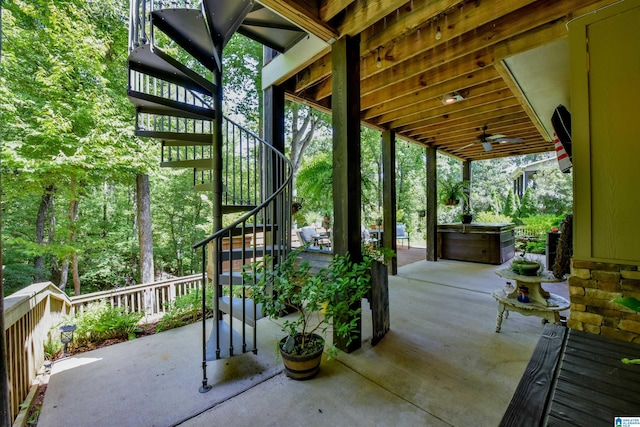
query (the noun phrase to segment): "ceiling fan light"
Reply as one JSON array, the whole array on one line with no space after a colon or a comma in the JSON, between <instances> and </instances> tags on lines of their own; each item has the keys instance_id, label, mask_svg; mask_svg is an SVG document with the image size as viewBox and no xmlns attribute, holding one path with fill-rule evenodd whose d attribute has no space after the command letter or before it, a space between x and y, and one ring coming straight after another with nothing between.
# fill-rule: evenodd
<instances>
[{"instance_id":1,"label":"ceiling fan light","mask_svg":"<svg viewBox=\"0 0 640 427\"><path fill-rule=\"evenodd\" d=\"M464 97L457 92L453 92L453 93L448 94L442 99L442 103L445 105L453 104L454 103L464 100Z\"/></svg>"}]
</instances>

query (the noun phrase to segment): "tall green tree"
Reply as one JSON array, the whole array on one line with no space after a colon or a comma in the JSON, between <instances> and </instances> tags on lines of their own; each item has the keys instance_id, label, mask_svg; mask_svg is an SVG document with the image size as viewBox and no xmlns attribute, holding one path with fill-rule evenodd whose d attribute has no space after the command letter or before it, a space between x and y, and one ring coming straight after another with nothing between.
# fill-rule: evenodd
<instances>
[{"instance_id":1,"label":"tall green tree","mask_svg":"<svg viewBox=\"0 0 640 427\"><path fill-rule=\"evenodd\" d=\"M263 48L261 44L237 33L232 36L223 53L223 89L225 114L235 121L259 135L262 135L262 120L263 96L261 78L261 71L263 60Z\"/></svg>"},{"instance_id":2,"label":"tall green tree","mask_svg":"<svg viewBox=\"0 0 640 427\"><path fill-rule=\"evenodd\" d=\"M79 292L78 254L83 250L78 246L77 221L83 195L106 180L131 183L138 171L149 168L144 153L133 136L131 123L132 109L125 97L127 33L124 4L114 1L98 4L83 1L29 2L18 0L6 0L4 4L3 24L6 60L2 76L3 104L1 110L3 126L0 130L2 145L2 164L6 179L4 183L7 204L18 202L29 196L36 196L40 203L33 217L38 230L32 228L31 252L35 262L40 256L53 255L74 266L75 290ZM54 229L48 232L57 240L48 246L39 242L46 233L41 224L67 228L67 233L59 233ZM63 218L49 212L51 206L67 205L66 213ZM21 241L14 235L5 236L10 245L21 246ZM58 216L56 221L41 221L41 218ZM51 204L50 199L59 199L59 203Z\"/></svg>"},{"instance_id":3,"label":"tall green tree","mask_svg":"<svg viewBox=\"0 0 640 427\"><path fill-rule=\"evenodd\" d=\"M529 187L525 191L523 195L518 213L518 217L525 218L536 214L541 213L538 209L534 195L533 189Z\"/></svg>"},{"instance_id":4,"label":"tall green tree","mask_svg":"<svg viewBox=\"0 0 640 427\"><path fill-rule=\"evenodd\" d=\"M511 218L515 218L519 216L519 198L514 194L513 188L510 188L504 203L504 208L502 214L506 216Z\"/></svg>"}]
</instances>

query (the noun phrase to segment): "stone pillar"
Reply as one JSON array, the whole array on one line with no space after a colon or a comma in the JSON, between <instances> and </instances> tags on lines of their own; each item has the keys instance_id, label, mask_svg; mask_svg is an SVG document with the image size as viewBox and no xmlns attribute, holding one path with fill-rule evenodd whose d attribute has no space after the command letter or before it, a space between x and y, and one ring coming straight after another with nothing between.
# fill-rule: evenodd
<instances>
[{"instance_id":1,"label":"stone pillar","mask_svg":"<svg viewBox=\"0 0 640 427\"><path fill-rule=\"evenodd\" d=\"M572 272L568 280L571 306L571 313L567 323L570 328L625 341L640 342L640 315L613 302L614 298L629 296L640 298L640 273L638 265L632 265L575 260L572 260Z\"/></svg>"}]
</instances>

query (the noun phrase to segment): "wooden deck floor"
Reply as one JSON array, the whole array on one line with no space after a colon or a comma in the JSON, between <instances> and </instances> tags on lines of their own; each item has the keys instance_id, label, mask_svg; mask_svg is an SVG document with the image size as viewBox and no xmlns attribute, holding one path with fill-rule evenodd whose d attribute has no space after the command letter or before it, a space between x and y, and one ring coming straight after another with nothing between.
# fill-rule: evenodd
<instances>
[{"instance_id":1,"label":"wooden deck floor","mask_svg":"<svg viewBox=\"0 0 640 427\"><path fill-rule=\"evenodd\" d=\"M402 266L426 259L426 248L413 247L410 249L406 246L398 246L397 249L398 267Z\"/></svg>"}]
</instances>

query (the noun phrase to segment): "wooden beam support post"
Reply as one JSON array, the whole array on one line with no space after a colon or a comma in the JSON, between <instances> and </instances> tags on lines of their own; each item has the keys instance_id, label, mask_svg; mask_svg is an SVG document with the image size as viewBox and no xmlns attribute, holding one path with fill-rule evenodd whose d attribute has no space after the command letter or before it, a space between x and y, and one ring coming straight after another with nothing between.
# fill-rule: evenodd
<instances>
[{"instance_id":1,"label":"wooden beam support post","mask_svg":"<svg viewBox=\"0 0 640 427\"><path fill-rule=\"evenodd\" d=\"M333 191L334 213L333 242L335 254L344 255L349 252L352 262L362 261L361 236L361 168L360 113L360 74L359 37L344 36L332 45L332 70L333 152ZM359 333L347 347L346 340L337 337L334 331L334 342L342 351L351 352L361 347L361 320L358 315Z\"/></svg>"},{"instance_id":2,"label":"wooden beam support post","mask_svg":"<svg viewBox=\"0 0 640 427\"><path fill-rule=\"evenodd\" d=\"M382 236L382 246L397 252L396 227L396 196L395 145L395 132L387 130L382 132L382 156L383 178L383 222L385 226L385 231ZM392 275L397 275L397 254L388 263Z\"/></svg>"},{"instance_id":3,"label":"wooden beam support post","mask_svg":"<svg viewBox=\"0 0 640 427\"><path fill-rule=\"evenodd\" d=\"M467 202L470 207L472 207L471 192L472 179L471 168L471 160L466 160L462 162L462 179L463 181L467 181L469 182L469 186L467 190L468 202Z\"/></svg>"},{"instance_id":4,"label":"wooden beam support post","mask_svg":"<svg viewBox=\"0 0 640 427\"><path fill-rule=\"evenodd\" d=\"M263 131L264 139L271 144L278 152L285 153L285 97L283 88L280 86L270 86L263 91ZM267 243L283 247L289 244L290 238L290 218L283 224L276 224L276 220L282 216L276 211L281 209L285 212L290 211L291 194L286 194L281 197L279 197L268 214L269 218L265 218L265 224L269 224L278 225L277 229L270 233L265 233L265 237L269 240ZM285 170L277 170L275 157L267 161L272 164L264 164L263 167L274 170L273 180L262 184L268 188L266 194L270 194L276 191L285 179ZM265 57L268 56L267 50L271 51L273 49L265 48Z\"/></svg>"},{"instance_id":5,"label":"wooden beam support post","mask_svg":"<svg viewBox=\"0 0 640 427\"><path fill-rule=\"evenodd\" d=\"M437 169L436 158L437 150L433 147L426 147L426 202L426 239L427 243L426 256L426 261L437 261L438 255L437 220Z\"/></svg>"}]
</instances>

